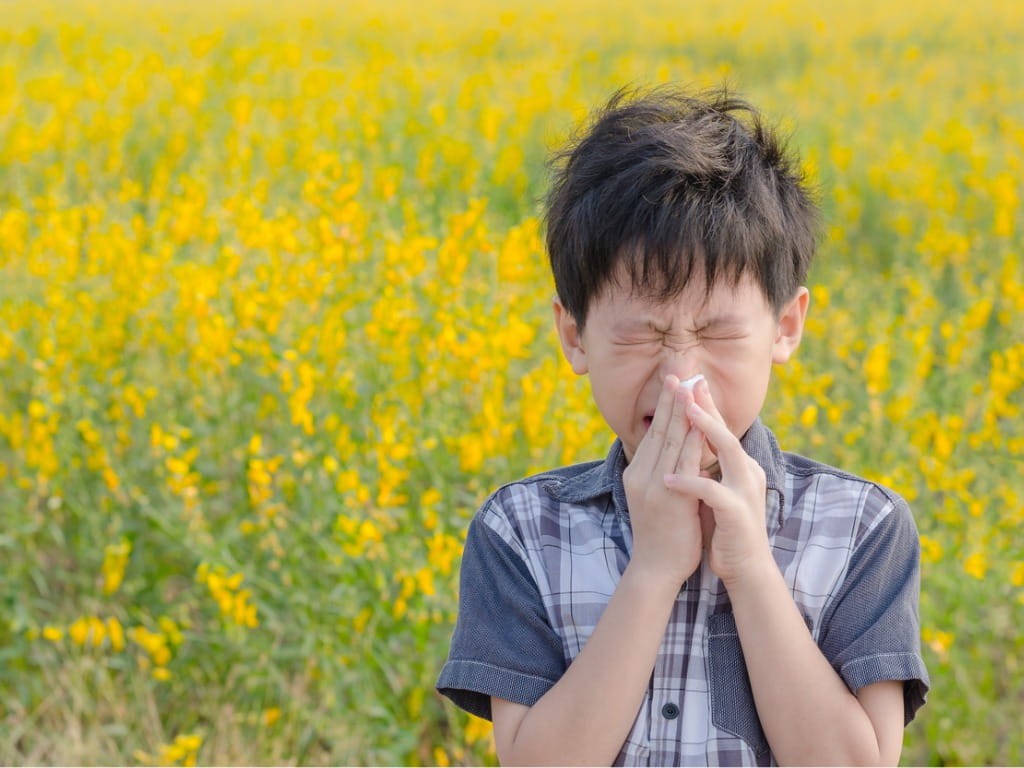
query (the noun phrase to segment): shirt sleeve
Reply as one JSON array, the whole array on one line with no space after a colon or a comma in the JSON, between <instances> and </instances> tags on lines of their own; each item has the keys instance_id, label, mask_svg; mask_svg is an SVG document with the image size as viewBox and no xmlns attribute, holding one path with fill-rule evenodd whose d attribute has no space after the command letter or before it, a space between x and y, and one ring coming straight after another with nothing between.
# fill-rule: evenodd
<instances>
[{"instance_id":1,"label":"shirt sleeve","mask_svg":"<svg viewBox=\"0 0 1024 768\"><path fill-rule=\"evenodd\" d=\"M920 544L917 530L906 503L897 497L890 511L865 536L852 555L846 576L823 617L823 630L819 643L824 654L852 691L873 683L888 680L903 681L905 724L910 722L924 702L929 686L929 678L921 655L918 607L920 587Z\"/></svg>"},{"instance_id":2,"label":"shirt sleeve","mask_svg":"<svg viewBox=\"0 0 1024 768\"><path fill-rule=\"evenodd\" d=\"M566 667L560 638L550 625L539 590L525 563L515 550L477 515L470 526L461 563L459 610L448 658L437 683L437 690L465 710L479 717L491 720L491 695L531 707L562 676Z\"/></svg>"}]
</instances>

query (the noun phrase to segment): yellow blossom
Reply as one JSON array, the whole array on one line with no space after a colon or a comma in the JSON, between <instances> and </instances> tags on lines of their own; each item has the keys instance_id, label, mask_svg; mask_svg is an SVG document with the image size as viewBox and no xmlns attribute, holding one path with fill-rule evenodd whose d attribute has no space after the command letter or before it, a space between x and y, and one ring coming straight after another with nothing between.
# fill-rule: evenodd
<instances>
[{"instance_id":1,"label":"yellow blossom","mask_svg":"<svg viewBox=\"0 0 1024 768\"><path fill-rule=\"evenodd\" d=\"M1011 583L1016 587L1024 586L1024 561L1015 564L1012 570L1011 577Z\"/></svg>"},{"instance_id":2,"label":"yellow blossom","mask_svg":"<svg viewBox=\"0 0 1024 768\"><path fill-rule=\"evenodd\" d=\"M124 649L125 641L125 636L123 628L119 620L115 617L108 617L106 622L107 626L107 632L111 642L112 651L119 652Z\"/></svg>"},{"instance_id":3,"label":"yellow blossom","mask_svg":"<svg viewBox=\"0 0 1024 768\"><path fill-rule=\"evenodd\" d=\"M872 346L865 360L864 367L865 376L867 381L867 391L871 394L880 394L886 391L889 386L890 349L887 343L882 342Z\"/></svg>"},{"instance_id":4,"label":"yellow blossom","mask_svg":"<svg viewBox=\"0 0 1024 768\"><path fill-rule=\"evenodd\" d=\"M963 564L964 571L975 578L980 580L985 578L988 567L988 560L986 555L981 552L975 552L966 558Z\"/></svg>"},{"instance_id":5,"label":"yellow blossom","mask_svg":"<svg viewBox=\"0 0 1024 768\"><path fill-rule=\"evenodd\" d=\"M927 563L937 562L941 559L942 553L942 545L935 539L923 534L920 536L921 544L921 556L923 561Z\"/></svg>"},{"instance_id":6,"label":"yellow blossom","mask_svg":"<svg viewBox=\"0 0 1024 768\"><path fill-rule=\"evenodd\" d=\"M803 411L800 416L800 421L801 425L808 428L814 426L818 418L818 411L817 407L813 405L808 405Z\"/></svg>"},{"instance_id":7,"label":"yellow blossom","mask_svg":"<svg viewBox=\"0 0 1024 768\"><path fill-rule=\"evenodd\" d=\"M68 629L69 636L76 645L84 645L89 637L90 629L90 625L87 619L83 618L79 618L74 621Z\"/></svg>"},{"instance_id":8,"label":"yellow blossom","mask_svg":"<svg viewBox=\"0 0 1024 768\"><path fill-rule=\"evenodd\" d=\"M104 561L102 566L103 582L103 590L105 594L110 594L118 590L123 580L125 571L131 552L131 543L126 539L122 538L118 543L106 546L104 552Z\"/></svg>"}]
</instances>

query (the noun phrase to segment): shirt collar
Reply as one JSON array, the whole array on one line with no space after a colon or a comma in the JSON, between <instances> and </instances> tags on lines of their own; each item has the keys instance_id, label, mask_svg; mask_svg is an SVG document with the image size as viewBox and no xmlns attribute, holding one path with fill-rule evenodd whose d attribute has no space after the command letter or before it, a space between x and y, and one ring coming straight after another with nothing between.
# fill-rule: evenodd
<instances>
[{"instance_id":1,"label":"shirt collar","mask_svg":"<svg viewBox=\"0 0 1024 768\"><path fill-rule=\"evenodd\" d=\"M566 503L584 503L605 495L611 494L616 511L628 520L628 511L622 478L622 474L627 464L621 440L616 439L604 461L593 464L575 476L548 482L544 488L558 501ZM756 419L741 440L742 447L762 468L765 473L767 490L771 492L766 500L766 511L769 521L781 527L785 516L785 465L782 453L773 434L760 420Z\"/></svg>"},{"instance_id":2,"label":"shirt collar","mask_svg":"<svg viewBox=\"0 0 1024 768\"><path fill-rule=\"evenodd\" d=\"M555 480L545 484L545 488L557 501L565 503L584 503L611 493L616 511L628 519L628 513L622 475L627 464L621 440L616 439L604 461L594 463L578 474L568 478Z\"/></svg>"}]
</instances>

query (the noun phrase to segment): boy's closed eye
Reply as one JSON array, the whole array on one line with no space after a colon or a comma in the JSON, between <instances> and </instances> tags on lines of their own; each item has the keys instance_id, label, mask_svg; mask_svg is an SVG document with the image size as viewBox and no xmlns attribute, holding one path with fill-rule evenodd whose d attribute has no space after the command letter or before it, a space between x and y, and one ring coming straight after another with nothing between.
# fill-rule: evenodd
<instances>
[{"instance_id":1,"label":"boy's closed eye","mask_svg":"<svg viewBox=\"0 0 1024 768\"><path fill-rule=\"evenodd\" d=\"M642 334L626 334L615 337L613 341L614 346L626 348L647 347L654 351L662 346L666 346L679 350L684 350L700 344L717 343L742 339L747 335L743 330L736 327L729 327L718 324L712 324L680 333L661 331L649 332Z\"/></svg>"},{"instance_id":2,"label":"boy's closed eye","mask_svg":"<svg viewBox=\"0 0 1024 768\"><path fill-rule=\"evenodd\" d=\"M729 313L716 315L697 321L694 332L709 337L715 337L730 338L746 334L748 328L742 317Z\"/></svg>"},{"instance_id":3,"label":"boy's closed eye","mask_svg":"<svg viewBox=\"0 0 1024 768\"><path fill-rule=\"evenodd\" d=\"M635 321L618 324L613 330L612 341L613 347L628 349L648 349L653 352L665 344L669 331L650 321Z\"/></svg>"},{"instance_id":4,"label":"boy's closed eye","mask_svg":"<svg viewBox=\"0 0 1024 768\"><path fill-rule=\"evenodd\" d=\"M690 334L679 334L660 333L637 336L630 336L618 337L613 341L613 345L625 352L642 352L654 355L660 353L663 347L668 347L678 351L684 351L698 345L701 340L697 336Z\"/></svg>"},{"instance_id":5,"label":"boy's closed eye","mask_svg":"<svg viewBox=\"0 0 1024 768\"><path fill-rule=\"evenodd\" d=\"M716 342L723 342L742 339L747 336L746 332L739 328L735 327L725 327L718 325L706 326L694 331L694 335L701 343Z\"/></svg>"}]
</instances>

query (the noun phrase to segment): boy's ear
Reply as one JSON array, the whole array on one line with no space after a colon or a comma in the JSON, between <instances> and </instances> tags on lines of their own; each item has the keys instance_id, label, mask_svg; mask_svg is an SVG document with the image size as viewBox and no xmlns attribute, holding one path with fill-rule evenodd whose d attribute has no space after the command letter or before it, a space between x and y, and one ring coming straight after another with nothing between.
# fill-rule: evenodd
<instances>
[{"instance_id":1,"label":"boy's ear","mask_svg":"<svg viewBox=\"0 0 1024 768\"><path fill-rule=\"evenodd\" d=\"M575 319L556 296L553 301L553 308L555 324L559 337L564 355L575 373L579 375L585 374L589 371L586 356L582 341L582 332Z\"/></svg>"},{"instance_id":2,"label":"boy's ear","mask_svg":"<svg viewBox=\"0 0 1024 768\"><path fill-rule=\"evenodd\" d=\"M778 320L777 334L773 343L772 354L773 363L786 363L798 347L801 339L809 302L809 290L802 285L793 298L783 307Z\"/></svg>"}]
</instances>

